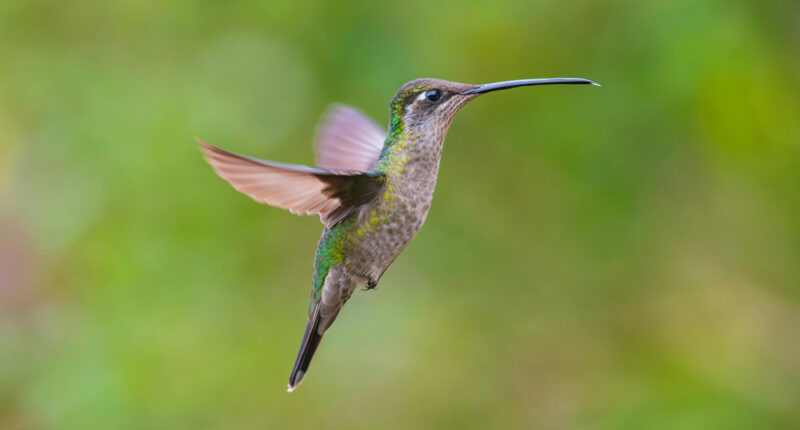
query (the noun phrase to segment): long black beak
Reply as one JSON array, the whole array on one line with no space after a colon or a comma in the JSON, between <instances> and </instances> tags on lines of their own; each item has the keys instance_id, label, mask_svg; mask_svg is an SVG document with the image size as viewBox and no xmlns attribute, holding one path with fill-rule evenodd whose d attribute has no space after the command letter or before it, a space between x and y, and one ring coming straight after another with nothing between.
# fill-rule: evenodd
<instances>
[{"instance_id":1,"label":"long black beak","mask_svg":"<svg viewBox=\"0 0 800 430\"><path fill-rule=\"evenodd\" d=\"M461 95L480 94L498 90L508 89L523 86L562 84L589 84L599 86L601 85L587 79L577 78L547 78L543 79L527 79L508 81L498 82L481 85L479 87L462 92Z\"/></svg>"}]
</instances>

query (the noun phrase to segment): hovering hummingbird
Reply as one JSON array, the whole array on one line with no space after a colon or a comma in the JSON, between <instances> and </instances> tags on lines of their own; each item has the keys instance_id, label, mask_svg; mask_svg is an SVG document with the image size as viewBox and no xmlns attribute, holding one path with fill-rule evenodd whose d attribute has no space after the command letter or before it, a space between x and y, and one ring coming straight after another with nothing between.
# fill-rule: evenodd
<instances>
[{"instance_id":1,"label":"hovering hummingbird","mask_svg":"<svg viewBox=\"0 0 800 430\"><path fill-rule=\"evenodd\" d=\"M475 85L432 79L418 79L407 83L399 89L390 104L390 121L386 132L358 110L342 105L335 105L329 110L320 127L315 145L317 168L279 163L238 155L199 140L200 148L218 175L227 181L237 190L258 201L304 215L318 214L325 226L316 251L309 314L299 351L289 378L288 391L293 391L302 381L320 341L356 288L374 289L388 267L422 227L431 204L445 135L456 113L469 101L488 92L524 86L555 84L597 84L589 80L577 78L551 78L518 80Z\"/></svg>"}]
</instances>

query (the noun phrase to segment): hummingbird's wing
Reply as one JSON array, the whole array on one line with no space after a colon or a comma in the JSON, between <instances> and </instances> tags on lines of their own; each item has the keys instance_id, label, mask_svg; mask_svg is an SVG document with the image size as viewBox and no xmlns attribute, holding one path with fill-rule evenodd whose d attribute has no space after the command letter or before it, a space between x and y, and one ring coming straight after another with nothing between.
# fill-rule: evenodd
<instances>
[{"instance_id":1,"label":"hummingbird's wing","mask_svg":"<svg viewBox=\"0 0 800 430\"><path fill-rule=\"evenodd\" d=\"M365 115L356 109L345 105L337 104L330 107L324 116L318 130L315 144L316 164L321 168L332 170L346 170L369 171L373 169L383 147L386 131Z\"/></svg>"},{"instance_id":2,"label":"hummingbird's wing","mask_svg":"<svg viewBox=\"0 0 800 430\"><path fill-rule=\"evenodd\" d=\"M233 153L199 140L201 150L218 175L227 181L237 190L259 202L289 210L293 213L302 215L319 214L323 223L329 228L351 213L353 208L370 200L378 194L383 186L385 179L382 174L347 170L334 171L303 166L270 162Z\"/></svg>"}]
</instances>

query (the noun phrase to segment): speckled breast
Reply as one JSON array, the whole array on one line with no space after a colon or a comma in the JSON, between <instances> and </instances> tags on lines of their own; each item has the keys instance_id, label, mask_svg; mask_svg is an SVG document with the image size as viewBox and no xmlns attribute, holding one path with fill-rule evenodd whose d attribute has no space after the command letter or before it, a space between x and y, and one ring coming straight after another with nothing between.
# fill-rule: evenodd
<instances>
[{"instance_id":1,"label":"speckled breast","mask_svg":"<svg viewBox=\"0 0 800 430\"><path fill-rule=\"evenodd\" d=\"M351 244L352 248L346 252L346 267L350 273L366 282L378 280L383 273L421 228L429 210L435 186L438 163L438 158L434 164L414 160L406 165L402 175L388 175L386 189L373 204L363 207L358 214L358 226L354 236L355 242Z\"/></svg>"}]
</instances>

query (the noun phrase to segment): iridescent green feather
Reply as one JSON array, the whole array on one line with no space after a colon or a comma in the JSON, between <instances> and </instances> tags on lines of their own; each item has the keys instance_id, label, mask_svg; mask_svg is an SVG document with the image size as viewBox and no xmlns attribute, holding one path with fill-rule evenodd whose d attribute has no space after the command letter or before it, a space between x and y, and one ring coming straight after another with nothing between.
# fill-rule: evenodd
<instances>
[{"instance_id":1,"label":"iridescent green feather","mask_svg":"<svg viewBox=\"0 0 800 430\"><path fill-rule=\"evenodd\" d=\"M351 215L329 229L324 230L316 252L314 264L313 287L310 308L309 312L313 311L314 306L321 298L323 285L331 267L342 263L344 258L344 243L348 238L356 223L356 217Z\"/></svg>"}]
</instances>

